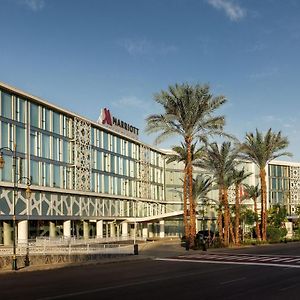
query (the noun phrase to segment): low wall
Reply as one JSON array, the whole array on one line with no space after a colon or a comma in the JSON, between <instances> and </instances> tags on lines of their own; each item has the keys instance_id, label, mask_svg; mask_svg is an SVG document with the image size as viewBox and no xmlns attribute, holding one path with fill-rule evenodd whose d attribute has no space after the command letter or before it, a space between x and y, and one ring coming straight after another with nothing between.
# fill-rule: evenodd
<instances>
[{"instance_id":1,"label":"low wall","mask_svg":"<svg viewBox=\"0 0 300 300\"><path fill-rule=\"evenodd\" d=\"M133 254L73 254L69 255L61 254L56 255L33 255L29 256L29 262L28 257L24 256L17 256L17 268L20 269L27 267L29 265L31 266L38 265L65 264L69 264L86 262L91 261L97 261L102 260L106 258L117 257L128 256ZM0 270L12 270L12 256L2 256L0 259Z\"/></svg>"}]
</instances>

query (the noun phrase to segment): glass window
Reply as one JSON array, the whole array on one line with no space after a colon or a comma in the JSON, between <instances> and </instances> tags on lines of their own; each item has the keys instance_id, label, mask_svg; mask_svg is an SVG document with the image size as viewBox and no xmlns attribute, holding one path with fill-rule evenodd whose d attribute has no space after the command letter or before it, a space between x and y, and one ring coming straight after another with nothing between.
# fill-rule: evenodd
<instances>
[{"instance_id":1,"label":"glass window","mask_svg":"<svg viewBox=\"0 0 300 300\"><path fill-rule=\"evenodd\" d=\"M12 119L12 95L2 92L2 97L1 106L2 116L7 118Z\"/></svg>"},{"instance_id":2,"label":"glass window","mask_svg":"<svg viewBox=\"0 0 300 300\"><path fill-rule=\"evenodd\" d=\"M102 170L102 153L98 151L97 152L97 162L96 167L98 170Z\"/></svg>"},{"instance_id":3,"label":"glass window","mask_svg":"<svg viewBox=\"0 0 300 300\"><path fill-rule=\"evenodd\" d=\"M123 159L123 174L127 176L128 175L127 172L127 159Z\"/></svg>"},{"instance_id":4,"label":"glass window","mask_svg":"<svg viewBox=\"0 0 300 300\"><path fill-rule=\"evenodd\" d=\"M59 161L59 151L60 153L59 149L60 151L59 147L60 145L59 141L59 138L53 137L53 160Z\"/></svg>"},{"instance_id":5,"label":"glass window","mask_svg":"<svg viewBox=\"0 0 300 300\"><path fill-rule=\"evenodd\" d=\"M131 157L132 157L132 143L130 142L128 142L128 156Z\"/></svg>"},{"instance_id":6,"label":"glass window","mask_svg":"<svg viewBox=\"0 0 300 300\"><path fill-rule=\"evenodd\" d=\"M53 112L53 132L59 134L60 134L60 114L55 112Z\"/></svg>"},{"instance_id":7,"label":"glass window","mask_svg":"<svg viewBox=\"0 0 300 300\"><path fill-rule=\"evenodd\" d=\"M103 145L104 149L108 150L108 135L105 131L103 134Z\"/></svg>"},{"instance_id":8,"label":"glass window","mask_svg":"<svg viewBox=\"0 0 300 300\"><path fill-rule=\"evenodd\" d=\"M36 161L31 160L30 165L31 163L31 171L30 169L31 177L31 183L37 185L39 185L39 177L40 179L39 172L39 163Z\"/></svg>"},{"instance_id":9,"label":"glass window","mask_svg":"<svg viewBox=\"0 0 300 300\"><path fill-rule=\"evenodd\" d=\"M5 162L4 165L3 169L1 170L2 174L2 180L5 181L12 181L12 160L13 162L12 156L4 155L3 154L3 158Z\"/></svg>"},{"instance_id":10,"label":"glass window","mask_svg":"<svg viewBox=\"0 0 300 300\"><path fill-rule=\"evenodd\" d=\"M95 138L94 140L95 130L94 128L91 128L91 145L95 145L94 142Z\"/></svg>"},{"instance_id":11,"label":"glass window","mask_svg":"<svg viewBox=\"0 0 300 300\"><path fill-rule=\"evenodd\" d=\"M63 134L64 136L69 137L69 118L65 116L63 118Z\"/></svg>"},{"instance_id":12,"label":"glass window","mask_svg":"<svg viewBox=\"0 0 300 300\"><path fill-rule=\"evenodd\" d=\"M64 140L63 141L63 160L64 162L69 163L70 159L69 148L70 146L68 141Z\"/></svg>"},{"instance_id":13,"label":"glass window","mask_svg":"<svg viewBox=\"0 0 300 300\"><path fill-rule=\"evenodd\" d=\"M30 103L30 122L31 126L39 127L39 111L38 106L32 103Z\"/></svg>"},{"instance_id":14,"label":"glass window","mask_svg":"<svg viewBox=\"0 0 300 300\"><path fill-rule=\"evenodd\" d=\"M110 168L112 169L110 169L112 173L115 173L115 158L112 154L111 157Z\"/></svg>"},{"instance_id":15,"label":"glass window","mask_svg":"<svg viewBox=\"0 0 300 300\"><path fill-rule=\"evenodd\" d=\"M25 123L25 101L22 99L18 98L16 109L16 120L20 122Z\"/></svg>"},{"instance_id":16,"label":"glass window","mask_svg":"<svg viewBox=\"0 0 300 300\"><path fill-rule=\"evenodd\" d=\"M56 187L60 187L60 166L56 165L53 165L53 186Z\"/></svg>"},{"instance_id":17,"label":"glass window","mask_svg":"<svg viewBox=\"0 0 300 300\"><path fill-rule=\"evenodd\" d=\"M20 152L25 153L25 128L22 128L17 126L16 129L16 143L17 151Z\"/></svg>"},{"instance_id":18,"label":"glass window","mask_svg":"<svg viewBox=\"0 0 300 300\"><path fill-rule=\"evenodd\" d=\"M38 135L36 131L31 130L30 133L30 151L31 155L36 155L36 156L38 155L37 152L38 139Z\"/></svg>"},{"instance_id":19,"label":"glass window","mask_svg":"<svg viewBox=\"0 0 300 300\"><path fill-rule=\"evenodd\" d=\"M104 193L109 193L109 176L105 175L104 176Z\"/></svg>"},{"instance_id":20,"label":"glass window","mask_svg":"<svg viewBox=\"0 0 300 300\"><path fill-rule=\"evenodd\" d=\"M45 186L50 186L50 164L46 163L43 163L42 166L43 170L42 168L42 177L43 175L42 180L43 178L42 184Z\"/></svg>"},{"instance_id":21,"label":"glass window","mask_svg":"<svg viewBox=\"0 0 300 300\"><path fill-rule=\"evenodd\" d=\"M1 136L2 138L1 142L2 142L1 146L4 147L9 147L9 124L4 122L2 122L1 125Z\"/></svg>"},{"instance_id":22,"label":"glass window","mask_svg":"<svg viewBox=\"0 0 300 300\"><path fill-rule=\"evenodd\" d=\"M50 131L50 112L47 108L43 108L42 117L42 128L45 130Z\"/></svg>"},{"instance_id":23,"label":"glass window","mask_svg":"<svg viewBox=\"0 0 300 300\"><path fill-rule=\"evenodd\" d=\"M121 154L121 141L119 137L115 138L117 139L116 144L116 152L119 154Z\"/></svg>"},{"instance_id":24,"label":"glass window","mask_svg":"<svg viewBox=\"0 0 300 300\"><path fill-rule=\"evenodd\" d=\"M90 184L91 188L91 191L96 192L95 187L95 174L93 171L91 174L91 186Z\"/></svg>"},{"instance_id":25,"label":"glass window","mask_svg":"<svg viewBox=\"0 0 300 300\"><path fill-rule=\"evenodd\" d=\"M42 157L49 159L50 159L50 136L45 134L42 134Z\"/></svg>"}]
</instances>

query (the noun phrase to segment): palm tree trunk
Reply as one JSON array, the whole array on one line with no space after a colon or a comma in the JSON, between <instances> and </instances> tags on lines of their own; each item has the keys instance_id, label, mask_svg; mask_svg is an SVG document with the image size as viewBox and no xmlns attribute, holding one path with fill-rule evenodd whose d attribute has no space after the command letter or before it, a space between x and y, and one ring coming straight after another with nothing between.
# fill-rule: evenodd
<instances>
[{"instance_id":1,"label":"palm tree trunk","mask_svg":"<svg viewBox=\"0 0 300 300\"><path fill-rule=\"evenodd\" d=\"M188 194L190 209L190 244L192 248L194 245L196 234L196 222L195 205L193 197L193 172L192 167L191 150L191 146L192 138L189 136L185 138L185 139L187 151L187 166L188 172L187 170L188 180Z\"/></svg>"},{"instance_id":2,"label":"palm tree trunk","mask_svg":"<svg viewBox=\"0 0 300 300\"><path fill-rule=\"evenodd\" d=\"M236 244L235 234L234 233L233 226L231 220L230 221L229 228L231 239L234 245L235 244Z\"/></svg>"},{"instance_id":3,"label":"palm tree trunk","mask_svg":"<svg viewBox=\"0 0 300 300\"><path fill-rule=\"evenodd\" d=\"M219 200L218 217L218 222L217 220L218 225L219 237L222 244L224 243L223 230L223 215L222 211L223 203L223 189L220 185L219 190Z\"/></svg>"},{"instance_id":4,"label":"palm tree trunk","mask_svg":"<svg viewBox=\"0 0 300 300\"><path fill-rule=\"evenodd\" d=\"M228 196L228 192L227 188L224 188L223 200L224 206L224 245L227 246L229 245L229 226L230 216L229 211Z\"/></svg>"},{"instance_id":5,"label":"palm tree trunk","mask_svg":"<svg viewBox=\"0 0 300 300\"><path fill-rule=\"evenodd\" d=\"M254 207L256 226L256 234L257 238L260 242L261 239L261 236L260 231L258 219L257 208L257 204L256 200L257 200L255 196L253 199L254 203Z\"/></svg>"},{"instance_id":6,"label":"palm tree trunk","mask_svg":"<svg viewBox=\"0 0 300 300\"><path fill-rule=\"evenodd\" d=\"M189 236L189 229L187 215L187 169L185 166L184 170L184 174L183 191L183 213L184 231L185 237L188 238Z\"/></svg>"},{"instance_id":7,"label":"palm tree trunk","mask_svg":"<svg viewBox=\"0 0 300 300\"><path fill-rule=\"evenodd\" d=\"M240 199L239 190L239 186L237 183L235 186L235 244L237 244L237 246L240 242L239 236L239 232L240 210Z\"/></svg>"},{"instance_id":8,"label":"palm tree trunk","mask_svg":"<svg viewBox=\"0 0 300 300\"><path fill-rule=\"evenodd\" d=\"M266 232L267 226L267 212L266 208L267 204L266 197L266 173L264 168L260 169L261 190L261 214L262 240L265 241L267 240L267 236Z\"/></svg>"}]
</instances>

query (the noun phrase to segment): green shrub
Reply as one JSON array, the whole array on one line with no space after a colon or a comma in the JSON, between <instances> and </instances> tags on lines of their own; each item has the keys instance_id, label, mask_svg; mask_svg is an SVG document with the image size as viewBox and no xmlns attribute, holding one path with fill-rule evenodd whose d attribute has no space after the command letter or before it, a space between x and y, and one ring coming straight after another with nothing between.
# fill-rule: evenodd
<instances>
[{"instance_id":1,"label":"green shrub","mask_svg":"<svg viewBox=\"0 0 300 300\"><path fill-rule=\"evenodd\" d=\"M284 240L285 236L286 236L287 232L286 228L279 228L272 226L268 226L267 229L267 238L269 242L279 242L283 240Z\"/></svg>"}]
</instances>

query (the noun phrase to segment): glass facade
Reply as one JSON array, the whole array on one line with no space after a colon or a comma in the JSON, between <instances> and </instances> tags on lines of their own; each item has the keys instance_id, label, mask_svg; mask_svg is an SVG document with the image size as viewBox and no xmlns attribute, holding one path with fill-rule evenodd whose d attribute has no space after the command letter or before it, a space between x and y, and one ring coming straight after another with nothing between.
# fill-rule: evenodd
<instances>
[{"instance_id":1,"label":"glass facade","mask_svg":"<svg viewBox=\"0 0 300 300\"><path fill-rule=\"evenodd\" d=\"M70 190L75 188L76 177L81 176L90 181L88 191L97 193L154 200L160 201L164 200L164 157L162 153L133 141L125 136L113 134L95 125L90 125L89 154L84 154L87 160L91 160L90 168L83 171L84 167L76 168L75 154L80 157L82 149L74 144L74 133L76 129L74 125L74 116L65 113L38 101L1 90L0 94L1 114L0 118L1 136L1 147L8 147L13 149L15 143L18 155L22 157L26 176L32 180L32 184L39 186L66 189ZM11 171L1 171L3 181L12 181ZM13 153L5 153L9 158ZM11 169L8 162L5 168ZM144 155L139 155L142 150Z\"/></svg>"}]
</instances>

